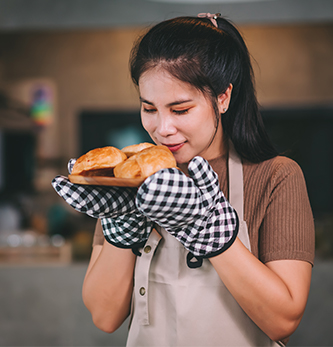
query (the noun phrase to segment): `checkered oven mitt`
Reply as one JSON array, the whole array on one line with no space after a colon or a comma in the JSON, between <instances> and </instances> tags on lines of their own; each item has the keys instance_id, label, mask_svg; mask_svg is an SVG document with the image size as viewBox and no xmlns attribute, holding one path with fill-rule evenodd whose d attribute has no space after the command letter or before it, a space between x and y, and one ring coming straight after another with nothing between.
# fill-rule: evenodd
<instances>
[{"instance_id":1,"label":"checkered oven mitt","mask_svg":"<svg viewBox=\"0 0 333 347\"><path fill-rule=\"evenodd\" d=\"M151 231L153 223L139 212L135 204L136 188L112 187L100 186L80 185L71 183L67 177L61 176L57 176L52 181L52 185L58 194L72 207L79 212L84 213L94 218L101 218L101 222L105 238L110 243L121 248L137 248L143 246L147 240ZM76 159L71 159L68 164L68 171L71 172Z\"/></svg>"},{"instance_id":2,"label":"checkered oven mitt","mask_svg":"<svg viewBox=\"0 0 333 347\"><path fill-rule=\"evenodd\" d=\"M211 257L219 254L226 250L234 241L238 233L239 223L237 213L229 203L220 189L217 175L205 159L197 156L188 165L189 177L176 168L164 169L147 178L137 192L136 203L139 210L150 219L158 224L179 240L190 253L198 259Z\"/></svg>"}]
</instances>

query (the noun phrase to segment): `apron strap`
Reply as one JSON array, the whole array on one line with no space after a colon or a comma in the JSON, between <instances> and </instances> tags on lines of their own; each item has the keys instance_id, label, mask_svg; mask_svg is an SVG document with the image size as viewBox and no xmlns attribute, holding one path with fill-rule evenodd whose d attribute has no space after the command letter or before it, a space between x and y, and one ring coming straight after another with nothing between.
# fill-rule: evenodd
<instances>
[{"instance_id":1,"label":"apron strap","mask_svg":"<svg viewBox=\"0 0 333 347\"><path fill-rule=\"evenodd\" d=\"M229 140L229 158L228 162L229 176L229 201L231 205L235 208L238 214L239 220L242 221L243 219L244 212L243 183L243 168L241 160L234 147L233 143Z\"/></svg>"},{"instance_id":2,"label":"apron strap","mask_svg":"<svg viewBox=\"0 0 333 347\"><path fill-rule=\"evenodd\" d=\"M228 164L229 172L229 201L234 208L237 212L239 218L240 226L238 236L242 243L251 251L251 248L248 231L246 224L244 221L244 198L243 169L242 162L233 145L231 141L229 141L229 160Z\"/></svg>"}]
</instances>

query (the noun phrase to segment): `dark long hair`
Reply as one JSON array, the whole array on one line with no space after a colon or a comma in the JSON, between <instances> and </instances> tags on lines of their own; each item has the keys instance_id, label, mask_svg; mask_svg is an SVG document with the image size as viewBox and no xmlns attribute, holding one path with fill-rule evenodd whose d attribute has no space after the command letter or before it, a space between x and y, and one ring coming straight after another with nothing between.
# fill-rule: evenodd
<instances>
[{"instance_id":1,"label":"dark long hair","mask_svg":"<svg viewBox=\"0 0 333 347\"><path fill-rule=\"evenodd\" d=\"M209 97L216 112L218 97L226 91L231 82L233 86L230 104L226 113L222 114L221 120L224 133L231 139L237 152L243 158L251 162L260 162L275 157L277 153L270 141L264 126L258 107L253 80L253 72L248 50L240 33L229 21L223 18L218 18L218 29L208 19L192 17L179 17L156 24L133 47L130 59L130 69L133 82L138 85L140 76L146 71L156 66L161 66L172 75L182 81L190 84Z\"/></svg>"}]
</instances>

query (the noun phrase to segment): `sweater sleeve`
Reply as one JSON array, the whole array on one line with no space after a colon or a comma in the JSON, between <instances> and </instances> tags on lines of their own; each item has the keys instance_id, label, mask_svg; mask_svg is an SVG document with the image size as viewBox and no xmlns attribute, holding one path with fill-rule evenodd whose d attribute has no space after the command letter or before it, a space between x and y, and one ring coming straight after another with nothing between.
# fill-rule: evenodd
<instances>
[{"instance_id":1,"label":"sweater sleeve","mask_svg":"<svg viewBox=\"0 0 333 347\"><path fill-rule=\"evenodd\" d=\"M308 196L305 180L302 171L296 162L286 157L280 157L274 166L269 186L270 193L269 202L259 233L260 251L259 257L265 263L270 261L286 259L300 260L307 261L313 264L314 260L315 237L313 216Z\"/></svg>"}]
</instances>

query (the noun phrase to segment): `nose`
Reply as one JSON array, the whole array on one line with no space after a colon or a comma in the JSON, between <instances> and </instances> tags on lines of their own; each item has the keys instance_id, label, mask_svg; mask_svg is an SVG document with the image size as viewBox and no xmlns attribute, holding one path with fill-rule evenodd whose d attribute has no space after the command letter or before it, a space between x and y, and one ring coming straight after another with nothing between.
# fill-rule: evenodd
<instances>
[{"instance_id":1,"label":"nose","mask_svg":"<svg viewBox=\"0 0 333 347\"><path fill-rule=\"evenodd\" d=\"M158 122L156 130L158 134L162 137L167 137L173 135L177 132L177 130L175 126L173 121L173 117L171 115L160 113L158 118Z\"/></svg>"}]
</instances>

